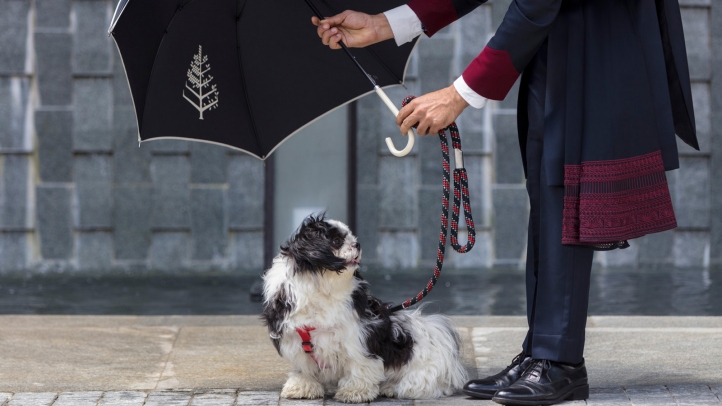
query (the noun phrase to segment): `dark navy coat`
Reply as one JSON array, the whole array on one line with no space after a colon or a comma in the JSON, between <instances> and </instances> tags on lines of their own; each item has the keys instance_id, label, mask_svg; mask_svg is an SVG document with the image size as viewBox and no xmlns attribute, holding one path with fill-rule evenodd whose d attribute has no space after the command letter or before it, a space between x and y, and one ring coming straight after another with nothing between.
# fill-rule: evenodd
<instances>
[{"instance_id":1,"label":"dark navy coat","mask_svg":"<svg viewBox=\"0 0 722 406\"><path fill-rule=\"evenodd\" d=\"M564 185L569 199L565 198L564 243L591 244L627 239L676 227L664 171L679 168L675 134L692 147L698 149L687 59L678 0L513 0L496 33L478 57L463 72L464 81L481 96L496 100L503 99L546 40L547 44L547 78L545 107L544 162L548 185ZM408 4L420 19L429 36L456 19L468 13L486 0L411 0ZM519 99L518 126L523 160L528 128L525 77L522 76Z\"/></svg>"}]
</instances>

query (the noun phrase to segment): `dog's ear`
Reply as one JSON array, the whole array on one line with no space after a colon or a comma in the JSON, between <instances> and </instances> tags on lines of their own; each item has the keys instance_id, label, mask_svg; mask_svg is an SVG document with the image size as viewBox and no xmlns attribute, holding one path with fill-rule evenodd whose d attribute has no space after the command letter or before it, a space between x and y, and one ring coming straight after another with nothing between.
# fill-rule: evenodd
<instances>
[{"instance_id":1,"label":"dog's ear","mask_svg":"<svg viewBox=\"0 0 722 406\"><path fill-rule=\"evenodd\" d=\"M289 313L293 311L293 302L287 297L286 288L282 285L275 295L271 298L264 302L261 314L261 318L263 322L268 328L269 334L277 351L281 356L280 343L280 339L283 331L283 324Z\"/></svg>"},{"instance_id":2,"label":"dog's ear","mask_svg":"<svg viewBox=\"0 0 722 406\"><path fill-rule=\"evenodd\" d=\"M310 272L311 273L321 273L326 270L339 272L346 268L346 261L336 256L330 243L327 237L332 226L325 222L323 215L315 217L311 216L307 217L295 235L288 240L285 244L281 246L281 252L293 260L294 264L294 273Z\"/></svg>"}]
</instances>

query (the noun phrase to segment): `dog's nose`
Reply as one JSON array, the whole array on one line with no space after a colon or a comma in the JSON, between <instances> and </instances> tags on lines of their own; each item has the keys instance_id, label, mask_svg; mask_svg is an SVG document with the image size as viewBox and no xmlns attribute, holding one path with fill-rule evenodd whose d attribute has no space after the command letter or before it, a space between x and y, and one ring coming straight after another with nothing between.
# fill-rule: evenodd
<instances>
[{"instance_id":1,"label":"dog's nose","mask_svg":"<svg viewBox=\"0 0 722 406\"><path fill-rule=\"evenodd\" d=\"M359 249L360 247L360 243L356 242L354 242L351 246L353 247L351 248Z\"/></svg>"}]
</instances>

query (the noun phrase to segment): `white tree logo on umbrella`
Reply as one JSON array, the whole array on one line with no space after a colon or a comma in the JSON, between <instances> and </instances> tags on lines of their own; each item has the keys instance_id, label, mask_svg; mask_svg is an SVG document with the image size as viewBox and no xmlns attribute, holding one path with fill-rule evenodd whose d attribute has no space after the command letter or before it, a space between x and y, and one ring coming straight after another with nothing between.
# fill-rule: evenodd
<instances>
[{"instance_id":1,"label":"white tree logo on umbrella","mask_svg":"<svg viewBox=\"0 0 722 406\"><path fill-rule=\"evenodd\" d=\"M215 84L211 85L210 84L214 77L210 75L205 75L211 68L208 62L208 56L202 56L202 46L199 45L199 49L198 54L194 55L191 67L187 73L186 89L183 90L183 97L199 111L199 119L203 121L203 114L206 110L210 110L218 107L218 97L219 93ZM189 98L185 92L187 88L192 94L193 99ZM205 89L211 87L206 91Z\"/></svg>"}]
</instances>

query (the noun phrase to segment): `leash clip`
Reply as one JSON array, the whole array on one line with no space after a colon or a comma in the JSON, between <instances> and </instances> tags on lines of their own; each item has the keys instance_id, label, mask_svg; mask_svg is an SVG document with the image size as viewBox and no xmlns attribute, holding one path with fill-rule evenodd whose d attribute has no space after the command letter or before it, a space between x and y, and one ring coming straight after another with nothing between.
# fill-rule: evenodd
<instances>
[{"instance_id":1,"label":"leash clip","mask_svg":"<svg viewBox=\"0 0 722 406\"><path fill-rule=\"evenodd\" d=\"M454 148L455 164L455 169L464 169L463 156L463 152L459 149Z\"/></svg>"}]
</instances>

